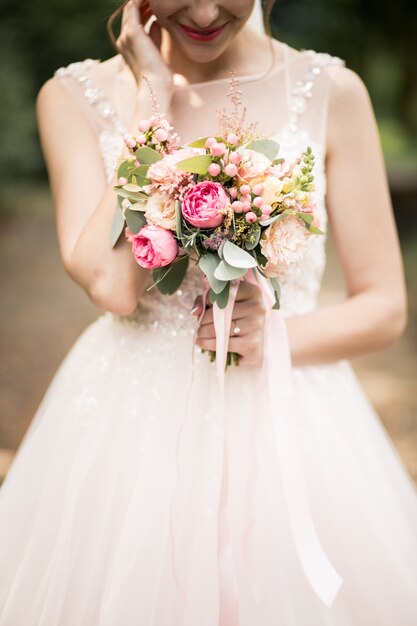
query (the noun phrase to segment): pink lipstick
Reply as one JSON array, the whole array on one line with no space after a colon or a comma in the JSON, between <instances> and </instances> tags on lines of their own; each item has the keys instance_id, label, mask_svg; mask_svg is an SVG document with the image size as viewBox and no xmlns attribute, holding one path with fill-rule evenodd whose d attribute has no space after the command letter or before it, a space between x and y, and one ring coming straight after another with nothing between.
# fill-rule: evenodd
<instances>
[{"instance_id":1,"label":"pink lipstick","mask_svg":"<svg viewBox=\"0 0 417 626\"><path fill-rule=\"evenodd\" d=\"M198 41L205 42L211 41L217 38L223 31L228 23L226 23L214 29L196 29L186 25L178 23L182 30L191 38Z\"/></svg>"}]
</instances>

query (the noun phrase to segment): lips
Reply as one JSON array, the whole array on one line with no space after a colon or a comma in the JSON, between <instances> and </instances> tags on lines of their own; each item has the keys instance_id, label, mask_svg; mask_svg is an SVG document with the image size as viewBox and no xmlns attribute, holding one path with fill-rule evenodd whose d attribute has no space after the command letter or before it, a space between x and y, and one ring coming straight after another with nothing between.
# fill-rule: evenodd
<instances>
[{"instance_id":1,"label":"lips","mask_svg":"<svg viewBox=\"0 0 417 626\"><path fill-rule=\"evenodd\" d=\"M210 29L196 29L186 25L178 23L178 24L185 34L192 39L199 41L211 41L217 38L223 31L227 25L227 22L218 27Z\"/></svg>"}]
</instances>

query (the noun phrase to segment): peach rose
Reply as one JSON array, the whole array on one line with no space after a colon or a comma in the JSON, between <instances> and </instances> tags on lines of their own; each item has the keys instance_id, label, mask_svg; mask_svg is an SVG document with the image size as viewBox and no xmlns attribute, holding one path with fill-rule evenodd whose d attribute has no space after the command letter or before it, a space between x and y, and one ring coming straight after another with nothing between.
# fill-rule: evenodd
<instances>
[{"instance_id":1,"label":"peach rose","mask_svg":"<svg viewBox=\"0 0 417 626\"><path fill-rule=\"evenodd\" d=\"M292 265L300 260L303 256L306 243L309 237L309 234L301 219L294 216L290 216L283 219L273 222L263 233L260 240L260 244L262 253L267 259L267 264L262 268L267 276L272 277L276 277L281 275Z\"/></svg>"},{"instance_id":2,"label":"peach rose","mask_svg":"<svg viewBox=\"0 0 417 626\"><path fill-rule=\"evenodd\" d=\"M268 175L267 177L263 179L262 184L264 189L261 196L265 204L272 205L277 202L282 191L283 186L282 182L277 177L272 175Z\"/></svg>"},{"instance_id":3,"label":"peach rose","mask_svg":"<svg viewBox=\"0 0 417 626\"><path fill-rule=\"evenodd\" d=\"M246 149L243 154L242 159L238 168L238 176L241 183L250 183L253 185L259 182L263 183L263 179L271 166L271 162L264 154L250 149Z\"/></svg>"}]
</instances>

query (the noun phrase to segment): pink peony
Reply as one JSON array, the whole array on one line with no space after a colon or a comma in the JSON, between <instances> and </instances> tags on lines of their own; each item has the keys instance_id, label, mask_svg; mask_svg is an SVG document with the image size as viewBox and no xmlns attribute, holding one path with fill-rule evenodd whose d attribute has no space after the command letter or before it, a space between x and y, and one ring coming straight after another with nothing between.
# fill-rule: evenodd
<instances>
[{"instance_id":1,"label":"pink peony","mask_svg":"<svg viewBox=\"0 0 417 626\"><path fill-rule=\"evenodd\" d=\"M205 152L203 149L193 149L179 149L163 157L163 159L151 164L148 170L147 177L151 180L155 190L167 195L177 196L180 189L189 184L192 180L192 175L177 168L176 165L178 162Z\"/></svg>"},{"instance_id":2,"label":"pink peony","mask_svg":"<svg viewBox=\"0 0 417 626\"><path fill-rule=\"evenodd\" d=\"M182 204L182 212L185 219L194 226L202 228L214 228L220 225L224 218L224 209L230 205L230 199L224 188L220 183L208 181L203 181L188 189L184 196Z\"/></svg>"},{"instance_id":3,"label":"pink peony","mask_svg":"<svg viewBox=\"0 0 417 626\"><path fill-rule=\"evenodd\" d=\"M169 265L177 257L178 251L178 245L173 235L170 231L158 226L152 224L148 224L140 229L137 234L133 234L127 226L125 232L126 239L132 244L132 250L136 260L139 265L147 269L153 269Z\"/></svg>"},{"instance_id":4,"label":"pink peony","mask_svg":"<svg viewBox=\"0 0 417 626\"><path fill-rule=\"evenodd\" d=\"M272 277L276 277L282 275L287 270L289 266L300 260L304 254L304 250L309 234L303 222L298 218L294 216L289 216L282 220L278 220L272 223L263 233L260 240L260 244L262 253L268 260L267 264L262 268L267 276Z\"/></svg>"}]
</instances>

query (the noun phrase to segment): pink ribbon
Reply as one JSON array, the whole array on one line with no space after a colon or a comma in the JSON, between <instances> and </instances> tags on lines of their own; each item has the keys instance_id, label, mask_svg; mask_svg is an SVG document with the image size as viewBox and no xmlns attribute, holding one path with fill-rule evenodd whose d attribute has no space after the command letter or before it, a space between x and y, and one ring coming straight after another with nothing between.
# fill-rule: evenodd
<instances>
[{"instance_id":1,"label":"pink ribbon","mask_svg":"<svg viewBox=\"0 0 417 626\"><path fill-rule=\"evenodd\" d=\"M285 320L281 310L272 309L274 300L268 281L262 277L257 281L252 271L245 275L245 280L259 285L262 291L266 312L263 370L263 379L267 380L270 407L276 407L273 416L273 429L277 453L292 532L298 556L305 575L314 590L325 605L331 606L342 584L342 579L327 557L316 533L308 500L307 488L305 483L298 431L296 400L292 376L292 366ZM224 623L230 626L237 624L237 600L233 574L232 552L228 534L227 498L222 501L219 522L219 564L224 602ZM216 364L220 393L221 406L224 410L224 381L227 352L233 309L239 282L234 280L230 287L229 301L225 309L220 309L217 304L213 304L213 317L216 334ZM227 463L227 448L225 440L225 463Z\"/></svg>"}]
</instances>

